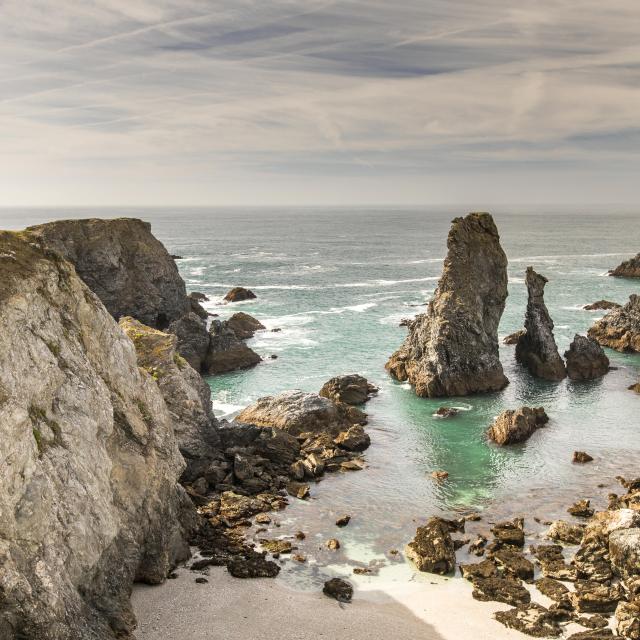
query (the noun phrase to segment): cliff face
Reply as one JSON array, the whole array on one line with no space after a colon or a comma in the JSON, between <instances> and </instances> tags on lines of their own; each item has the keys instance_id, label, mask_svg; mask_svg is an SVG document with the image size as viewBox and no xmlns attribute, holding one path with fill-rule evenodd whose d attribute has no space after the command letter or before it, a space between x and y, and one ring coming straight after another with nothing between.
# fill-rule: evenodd
<instances>
[{"instance_id":1,"label":"cliff face","mask_svg":"<svg viewBox=\"0 0 640 640\"><path fill-rule=\"evenodd\" d=\"M498 231L491 216L486 213L474 213L454 220L447 241L448 251L441 279L426 313L418 316L409 326L409 334L404 343L385 365L392 375L400 380L408 380L420 396L452 396L499 390L508 384L499 360L497 331L507 296L507 258L500 244Z\"/></svg>"},{"instance_id":2,"label":"cliff face","mask_svg":"<svg viewBox=\"0 0 640 640\"><path fill-rule=\"evenodd\" d=\"M123 316L132 316L147 325L162 329L191 310L184 283L178 272L175 262L162 244L152 235L149 224L138 219L122 218L109 220L97 219L71 220L57 221L29 228L28 233L39 239L48 247L57 251L74 265L79 276L98 297L116 320Z\"/></svg>"},{"instance_id":3,"label":"cliff face","mask_svg":"<svg viewBox=\"0 0 640 640\"><path fill-rule=\"evenodd\" d=\"M134 346L97 298L76 274L72 266L58 256L33 244L34 236L49 230L18 234L0 232L0 461L0 637L45 640L128 638L135 620L128 601L132 581L162 582L173 563L189 555L182 523L194 517L192 506L177 481L185 466L174 437L174 421L153 378L138 366ZM135 258L148 265L145 248L113 254L97 245L88 230L96 228L91 221L84 232L115 280L131 288L136 279L123 275L122 264ZM68 250L77 251L77 263L84 265L89 251L73 244L78 230L69 230ZM148 233L148 227L137 222L123 225L133 233ZM109 293L115 291L95 282L92 286ZM106 245L119 246L118 233ZM62 234L65 224L49 227Z\"/></svg>"},{"instance_id":4,"label":"cliff face","mask_svg":"<svg viewBox=\"0 0 640 640\"><path fill-rule=\"evenodd\" d=\"M526 272L526 284L528 291L528 300L525 318L525 331L520 337L516 346L516 359L529 369L530 373L537 377L550 380L563 380L566 376L566 371L564 363L558 351L553 332L554 325L544 301L544 289L548 280L529 267Z\"/></svg>"}]
</instances>

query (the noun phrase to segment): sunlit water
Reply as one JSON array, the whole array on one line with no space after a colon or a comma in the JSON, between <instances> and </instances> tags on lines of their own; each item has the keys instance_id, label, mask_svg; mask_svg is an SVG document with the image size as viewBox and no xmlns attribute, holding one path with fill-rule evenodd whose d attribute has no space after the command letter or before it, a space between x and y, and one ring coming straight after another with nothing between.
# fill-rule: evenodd
<instances>
[{"instance_id":1,"label":"sunlit water","mask_svg":"<svg viewBox=\"0 0 640 640\"><path fill-rule=\"evenodd\" d=\"M209 378L216 416L229 418L258 397L292 388L316 392L331 375L359 372L380 387L380 394L367 405L372 446L366 453L368 468L362 472L330 475L313 488L310 502L295 501L279 518L281 526L261 535L288 535L302 528L308 538L298 546L311 562L299 567L288 561L279 579L310 587L328 573L346 571L345 563L384 560L388 577L409 575L406 566L388 554L389 549L401 549L415 531L416 525L432 514L485 509L493 515L559 515L576 497L603 496L616 472L633 473L640 465L640 397L626 390L639 376L640 356L607 352L616 369L599 381L548 383L534 379L515 364L513 347L501 346L501 357L510 385L501 393L443 400L418 399L408 385L396 383L386 374L383 364L407 334L398 321L420 312L436 286L446 249L446 237L454 212L426 210L271 210L232 209L228 210L27 211L0 214L6 229L58 217L132 215L151 221L154 232L172 252L185 257L177 263L189 290L205 292L212 300L204 306L224 318L241 309L281 332L259 332L249 345L266 359L255 369ZM607 270L640 250L638 215L627 213L500 213L494 215L509 262L509 296L499 332L502 337L522 327L526 298L523 273L529 264L549 279L545 295L562 353L576 332L583 332L604 313L583 311L583 305L604 298L622 303L640 289L640 282L606 277ZM483 435L495 414L524 404L544 406L552 421L521 447L496 448ZM223 293L236 284L249 287L259 296L255 301L223 306ZM597 459L589 466L571 464L573 450L584 449ZM443 420L432 416L442 404L462 409L455 419ZM320 548L328 537L339 537L343 548L336 554ZM341 513L352 514L352 524L340 530L332 524ZM449 481L437 485L430 476L432 470L447 470Z\"/></svg>"}]
</instances>

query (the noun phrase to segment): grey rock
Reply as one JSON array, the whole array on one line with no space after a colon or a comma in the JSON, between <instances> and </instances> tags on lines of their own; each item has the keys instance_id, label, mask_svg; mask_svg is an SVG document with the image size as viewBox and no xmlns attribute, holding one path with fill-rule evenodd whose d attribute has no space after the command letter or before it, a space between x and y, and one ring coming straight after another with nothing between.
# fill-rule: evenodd
<instances>
[{"instance_id":1,"label":"grey rock","mask_svg":"<svg viewBox=\"0 0 640 640\"><path fill-rule=\"evenodd\" d=\"M243 312L238 312L234 314L226 321L227 327L233 331L238 339L243 340L248 339L253 337L256 331L263 330L267 328L255 318L250 315Z\"/></svg>"},{"instance_id":2,"label":"grey rock","mask_svg":"<svg viewBox=\"0 0 640 640\"><path fill-rule=\"evenodd\" d=\"M594 339L576 334L569 348L564 354L568 377L574 380L592 380L603 376L608 372L610 363L601 346Z\"/></svg>"},{"instance_id":3,"label":"grey rock","mask_svg":"<svg viewBox=\"0 0 640 640\"><path fill-rule=\"evenodd\" d=\"M544 303L544 289L548 280L543 276L535 272L532 267L528 267L526 273L526 284L528 292L528 301L525 319L525 332L519 339L516 345L516 359L525 366L534 376L550 380L562 380L566 375L565 365L559 354L553 333L553 322Z\"/></svg>"},{"instance_id":4,"label":"grey rock","mask_svg":"<svg viewBox=\"0 0 640 640\"><path fill-rule=\"evenodd\" d=\"M0 434L4 464L0 480L0 562L2 566L2 605L0 609L0 636L28 638L87 638L102 640L130 636L136 622L128 599L134 579L155 584L163 581L174 564L189 557L186 528L195 524L194 508L177 481L185 466L174 436L174 420L155 381L139 368L134 346L96 296L77 275L73 266L56 254L23 241L24 234L0 232ZM77 226L69 224L71 238L76 237ZM109 250L102 258L109 262Z\"/></svg>"},{"instance_id":5,"label":"grey rock","mask_svg":"<svg viewBox=\"0 0 640 640\"><path fill-rule=\"evenodd\" d=\"M507 258L500 245L499 235L492 217L487 213L472 213L464 218L455 218L447 240L448 251L441 279L425 314L419 315L409 327L409 333L403 345L391 357L385 366L396 379L410 381L419 397L459 396L500 390L508 384L499 360L498 327L507 296Z\"/></svg>"},{"instance_id":6,"label":"grey rock","mask_svg":"<svg viewBox=\"0 0 640 640\"><path fill-rule=\"evenodd\" d=\"M202 372L204 363L209 349L210 336L205 323L199 316L192 312L190 312L170 324L167 331L173 334L177 337L177 349L180 355L198 372Z\"/></svg>"},{"instance_id":7,"label":"grey rock","mask_svg":"<svg viewBox=\"0 0 640 640\"><path fill-rule=\"evenodd\" d=\"M238 338L232 328L228 326L226 322L214 319L209 329L210 337L209 347L205 359L203 368L205 372L213 374L245 369L255 366L261 361L260 356L247 346L243 341Z\"/></svg>"}]
</instances>

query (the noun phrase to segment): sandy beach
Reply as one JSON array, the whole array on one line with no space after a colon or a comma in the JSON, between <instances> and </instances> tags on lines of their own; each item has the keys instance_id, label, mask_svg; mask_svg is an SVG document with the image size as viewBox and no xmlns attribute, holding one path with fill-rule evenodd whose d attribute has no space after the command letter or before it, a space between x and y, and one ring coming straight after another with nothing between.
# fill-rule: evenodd
<instances>
[{"instance_id":1,"label":"sandy beach","mask_svg":"<svg viewBox=\"0 0 640 640\"><path fill-rule=\"evenodd\" d=\"M284 586L281 581L265 579L241 580L231 577L224 568L211 568L207 584L195 584L196 574L184 569L178 570L178 578L157 587L136 585L132 599L139 626L135 634L141 640L208 640L215 638L242 640L257 638L264 640L303 640L324 637L340 640L509 640L525 637L518 632L507 629L492 618L493 611L510 608L505 605L479 602L471 598L471 585L462 579L444 579L434 576L434 584L407 583L400 585L381 584L377 589L373 581L359 588L357 581L353 602L342 605L318 592L297 591Z\"/></svg>"}]
</instances>

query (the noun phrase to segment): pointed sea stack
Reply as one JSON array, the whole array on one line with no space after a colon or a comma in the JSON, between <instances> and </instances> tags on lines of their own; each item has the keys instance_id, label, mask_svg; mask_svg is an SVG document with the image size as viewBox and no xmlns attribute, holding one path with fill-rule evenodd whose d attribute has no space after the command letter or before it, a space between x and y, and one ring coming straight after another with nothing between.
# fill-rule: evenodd
<instances>
[{"instance_id":1,"label":"pointed sea stack","mask_svg":"<svg viewBox=\"0 0 640 640\"><path fill-rule=\"evenodd\" d=\"M400 349L392 355L385 368L399 381L408 380L415 388L416 394L423 397L462 396L480 392L490 392L500 390L508 384L500 362L497 330L505 305L507 294L507 258L500 244L498 231L490 213L471 213L465 217L454 219L447 241L448 253L444 263L444 269L433 299L430 303L425 314L418 315L409 326L409 334Z\"/></svg>"},{"instance_id":2,"label":"pointed sea stack","mask_svg":"<svg viewBox=\"0 0 640 640\"><path fill-rule=\"evenodd\" d=\"M537 377L549 380L563 380L566 376L566 369L557 347L553 333L554 325L544 302L544 288L548 280L543 276L535 272L532 267L528 267L526 273L526 283L528 291L528 301L525 319L525 332L520 338L516 346L516 360L527 367L531 374Z\"/></svg>"}]
</instances>

